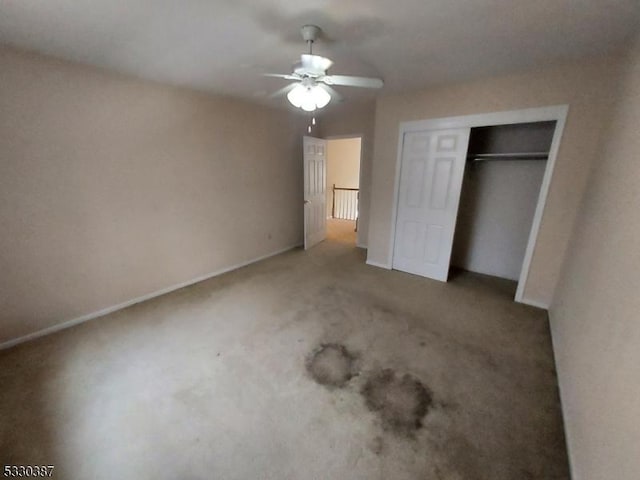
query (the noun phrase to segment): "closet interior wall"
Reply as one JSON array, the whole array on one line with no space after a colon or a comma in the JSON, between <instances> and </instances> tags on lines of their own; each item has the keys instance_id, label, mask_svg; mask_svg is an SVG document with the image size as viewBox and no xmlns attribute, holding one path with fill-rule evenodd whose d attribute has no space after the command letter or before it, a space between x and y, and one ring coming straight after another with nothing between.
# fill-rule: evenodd
<instances>
[{"instance_id":1,"label":"closet interior wall","mask_svg":"<svg viewBox=\"0 0 640 480\"><path fill-rule=\"evenodd\" d=\"M451 265L466 270L518 281L519 278L538 198L547 162L544 155L534 159L528 159L524 156L503 156L503 154L520 154L536 152L548 153L555 128L555 121L472 128L455 233ZM486 157L487 154L499 154L495 157Z\"/></svg>"}]
</instances>

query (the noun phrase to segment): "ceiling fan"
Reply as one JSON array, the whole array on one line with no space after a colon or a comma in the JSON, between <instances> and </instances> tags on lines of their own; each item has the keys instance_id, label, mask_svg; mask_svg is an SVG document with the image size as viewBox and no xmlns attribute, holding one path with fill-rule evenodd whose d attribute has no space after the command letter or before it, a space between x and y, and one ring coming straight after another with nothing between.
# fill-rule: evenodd
<instances>
[{"instance_id":1,"label":"ceiling fan","mask_svg":"<svg viewBox=\"0 0 640 480\"><path fill-rule=\"evenodd\" d=\"M328 58L312 54L312 47L321 30L317 25L306 25L301 28L302 37L309 44L309 54L301 54L301 60L293 65L293 72L289 74L264 74L264 76L280 78L295 81L270 96L275 97L286 94L290 103L296 107L309 112L325 107L333 99L340 100L343 96L331 87L335 85L363 88L381 88L384 84L381 79L365 77L340 75L328 75L327 71L334 63Z\"/></svg>"}]
</instances>

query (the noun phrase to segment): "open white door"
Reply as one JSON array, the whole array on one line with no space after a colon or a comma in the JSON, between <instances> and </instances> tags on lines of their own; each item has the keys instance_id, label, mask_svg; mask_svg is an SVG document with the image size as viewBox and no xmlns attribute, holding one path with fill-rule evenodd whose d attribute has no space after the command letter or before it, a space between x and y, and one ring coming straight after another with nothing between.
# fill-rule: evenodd
<instances>
[{"instance_id":1,"label":"open white door","mask_svg":"<svg viewBox=\"0 0 640 480\"><path fill-rule=\"evenodd\" d=\"M393 268L442 281L447 281L455 227L468 146L470 128L443 130L429 130L405 133L402 146L401 166L393 259Z\"/></svg>"},{"instance_id":2,"label":"open white door","mask_svg":"<svg viewBox=\"0 0 640 480\"><path fill-rule=\"evenodd\" d=\"M305 136L303 140L304 180L304 248L307 249L325 239L326 235L326 140Z\"/></svg>"}]
</instances>

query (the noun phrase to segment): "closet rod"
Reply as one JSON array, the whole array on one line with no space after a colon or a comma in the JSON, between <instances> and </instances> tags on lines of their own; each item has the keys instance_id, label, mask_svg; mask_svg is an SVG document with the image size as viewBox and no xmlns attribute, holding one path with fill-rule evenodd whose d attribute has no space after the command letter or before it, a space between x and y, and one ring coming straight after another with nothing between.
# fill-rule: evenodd
<instances>
[{"instance_id":1,"label":"closet rod","mask_svg":"<svg viewBox=\"0 0 640 480\"><path fill-rule=\"evenodd\" d=\"M548 160L548 152L519 152L517 153L499 153L477 154L468 155L467 158L476 161L505 160Z\"/></svg>"}]
</instances>

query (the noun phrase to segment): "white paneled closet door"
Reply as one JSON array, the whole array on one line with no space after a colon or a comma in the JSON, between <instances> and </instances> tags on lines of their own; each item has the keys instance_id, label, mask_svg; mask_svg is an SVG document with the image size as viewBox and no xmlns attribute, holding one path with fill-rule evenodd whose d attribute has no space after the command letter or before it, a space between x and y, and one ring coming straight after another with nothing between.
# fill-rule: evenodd
<instances>
[{"instance_id":1,"label":"white paneled closet door","mask_svg":"<svg viewBox=\"0 0 640 480\"><path fill-rule=\"evenodd\" d=\"M442 130L429 130L405 133L402 146L400 179L397 208L395 238L393 257L393 268L399 270L442 281L447 281L457 215L470 133L470 128Z\"/></svg>"},{"instance_id":2,"label":"white paneled closet door","mask_svg":"<svg viewBox=\"0 0 640 480\"><path fill-rule=\"evenodd\" d=\"M326 140L312 137L304 136L303 140L304 182L304 248L308 249L326 238Z\"/></svg>"}]
</instances>

